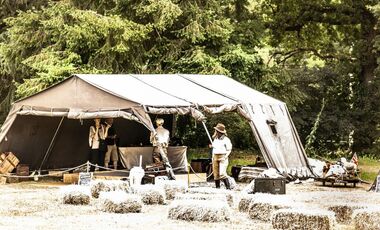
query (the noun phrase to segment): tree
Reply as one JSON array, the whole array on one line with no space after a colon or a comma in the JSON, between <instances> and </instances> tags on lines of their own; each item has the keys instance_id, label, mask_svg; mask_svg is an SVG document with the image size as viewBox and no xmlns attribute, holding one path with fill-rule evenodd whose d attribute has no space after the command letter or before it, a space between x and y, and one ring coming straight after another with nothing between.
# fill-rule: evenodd
<instances>
[{"instance_id":1,"label":"tree","mask_svg":"<svg viewBox=\"0 0 380 230\"><path fill-rule=\"evenodd\" d=\"M342 111L334 110L335 113L342 112L350 120L349 125L354 131L354 151L360 151L369 148L379 135L377 128L379 121L379 99L378 67L377 58L380 54L375 45L379 35L376 25L378 18L371 9L378 1L368 0L364 1L346 0L341 1L325 0L288 1L270 0L261 3L266 26L270 33L270 44L273 48L272 57L278 63L289 69L302 67L310 65L310 59L320 60L323 66L333 70L338 77L346 80L345 88L351 86L353 90L352 98L349 94L344 98L340 96L343 100L351 102L352 106ZM336 96L342 90L340 85L336 85L335 92ZM337 135L343 136L347 133L341 133Z\"/></svg>"}]
</instances>

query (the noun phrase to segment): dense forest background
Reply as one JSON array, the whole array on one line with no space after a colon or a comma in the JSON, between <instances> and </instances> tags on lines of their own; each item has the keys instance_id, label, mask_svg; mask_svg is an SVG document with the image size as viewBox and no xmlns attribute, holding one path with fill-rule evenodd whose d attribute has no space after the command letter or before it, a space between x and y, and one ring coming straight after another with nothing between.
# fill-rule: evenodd
<instances>
[{"instance_id":1,"label":"dense forest background","mask_svg":"<svg viewBox=\"0 0 380 230\"><path fill-rule=\"evenodd\" d=\"M337 156L353 151L361 155L380 156L380 81L379 77L380 49L380 4L378 0L287 0L86 0L2 0L0 9L0 125L4 120L11 104L15 100L35 93L76 73L179 73L224 74L267 94L285 101L288 105L302 140L309 154ZM255 149L249 127L238 115L227 115L210 118L210 125L221 120L225 122L235 146L239 148ZM178 117L178 134L189 146L204 145L208 142L203 127L187 117Z\"/></svg>"}]
</instances>

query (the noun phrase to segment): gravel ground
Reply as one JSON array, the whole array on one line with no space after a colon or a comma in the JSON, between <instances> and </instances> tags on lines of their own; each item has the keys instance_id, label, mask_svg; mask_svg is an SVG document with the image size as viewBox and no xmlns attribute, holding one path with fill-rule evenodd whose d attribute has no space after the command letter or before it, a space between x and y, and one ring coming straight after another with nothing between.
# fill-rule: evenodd
<instances>
[{"instance_id":1,"label":"gravel ground","mask_svg":"<svg viewBox=\"0 0 380 230\"><path fill-rule=\"evenodd\" d=\"M234 206L231 220L223 223L188 222L184 221L172 220L167 218L168 209L169 205L156 205L144 206L141 213L115 214L103 212L97 208L96 200L91 200L90 205L76 206L63 204L59 194L59 188L66 185L57 182L42 181L38 182L24 182L16 184L12 184L0 185L0 198L1 202L0 209L0 229L103 229L176 229L272 229L270 222L263 222L251 220L246 213L242 213L237 210L237 202L241 196L238 191L234 192L236 196L235 206ZM327 202L356 202L365 203L369 205L380 205L380 193L365 192L367 187L360 185L356 188L339 188L323 187L310 183L304 183L300 184L286 184L287 195L294 197L295 201L304 202L307 206L323 207ZM355 229L350 225L338 225L336 229ZM242 189L246 184L239 184L238 188Z\"/></svg>"}]
</instances>

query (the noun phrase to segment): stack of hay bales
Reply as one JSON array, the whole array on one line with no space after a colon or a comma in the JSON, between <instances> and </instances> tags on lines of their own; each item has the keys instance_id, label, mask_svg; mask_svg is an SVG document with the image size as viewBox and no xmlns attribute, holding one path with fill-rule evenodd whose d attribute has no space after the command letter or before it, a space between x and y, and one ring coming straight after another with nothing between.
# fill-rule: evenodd
<instances>
[{"instance_id":1,"label":"stack of hay bales","mask_svg":"<svg viewBox=\"0 0 380 230\"><path fill-rule=\"evenodd\" d=\"M233 206L234 202L234 197L232 192L228 190L223 189L219 189L208 187L200 187L196 188L189 188L188 193L193 194L221 194L226 196L228 203L231 207Z\"/></svg>"},{"instance_id":2,"label":"stack of hay bales","mask_svg":"<svg viewBox=\"0 0 380 230\"><path fill-rule=\"evenodd\" d=\"M130 189L129 184L127 181L113 180L93 180L95 181L91 181L90 185L91 189L91 193L92 197L97 198L99 197L100 192L119 191L130 192Z\"/></svg>"},{"instance_id":3,"label":"stack of hay bales","mask_svg":"<svg viewBox=\"0 0 380 230\"><path fill-rule=\"evenodd\" d=\"M90 203L90 199L91 195L89 187L77 185L71 185L67 186L64 186L60 188L60 192L62 196L63 203L65 204L82 205L86 205Z\"/></svg>"},{"instance_id":4,"label":"stack of hay bales","mask_svg":"<svg viewBox=\"0 0 380 230\"><path fill-rule=\"evenodd\" d=\"M380 208L365 208L367 209L362 209L356 210L354 211L352 219L353 219L353 224L357 230L371 230L380 229Z\"/></svg>"},{"instance_id":5,"label":"stack of hay bales","mask_svg":"<svg viewBox=\"0 0 380 230\"><path fill-rule=\"evenodd\" d=\"M203 201L205 200L174 200L169 208L168 218L176 220L196 221L213 222L217 222L226 221L230 219L231 212L229 207L226 202L223 202L215 200Z\"/></svg>"},{"instance_id":6,"label":"stack of hay bales","mask_svg":"<svg viewBox=\"0 0 380 230\"><path fill-rule=\"evenodd\" d=\"M152 205L153 204L166 204L166 197L164 189L161 187L149 184L145 184L147 185L142 185L136 186L131 189L134 191L132 192L141 196L141 199L144 204Z\"/></svg>"},{"instance_id":7,"label":"stack of hay bales","mask_svg":"<svg viewBox=\"0 0 380 230\"><path fill-rule=\"evenodd\" d=\"M334 212L336 217L336 221L339 223L344 224L349 224L352 220L352 215L355 210L360 209L366 208L366 205L364 204L352 203L333 203L328 205L327 204L327 209Z\"/></svg>"},{"instance_id":8,"label":"stack of hay bales","mask_svg":"<svg viewBox=\"0 0 380 230\"><path fill-rule=\"evenodd\" d=\"M249 216L251 219L255 219L263 221L269 221L273 212L279 209L290 208L294 205L296 205L293 200L289 197L285 195L284 195L259 194L261 195L257 195L257 197L252 200L248 208L248 212Z\"/></svg>"},{"instance_id":9,"label":"stack of hay bales","mask_svg":"<svg viewBox=\"0 0 380 230\"><path fill-rule=\"evenodd\" d=\"M100 198L102 202L101 210L108 212L117 213L137 213L141 212L143 205L142 200L141 202L141 197L138 196L133 194L128 194L122 191L113 191L109 192L101 192L100 194Z\"/></svg>"},{"instance_id":10,"label":"stack of hay bales","mask_svg":"<svg viewBox=\"0 0 380 230\"><path fill-rule=\"evenodd\" d=\"M312 209L281 209L274 212L272 218L272 227L275 229L284 229L299 230L308 229L329 230L334 229L335 225L335 217L333 212L324 210Z\"/></svg>"},{"instance_id":11,"label":"stack of hay bales","mask_svg":"<svg viewBox=\"0 0 380 230\"><path fill-rule=\"evenodd\" d=\"M157 186L162 187L165 191L166 195L166 199L171 200L173 200L175 197L176 193L184 193L187 191L188 187L186 183L180 181L172 180L158 180L156 184Z\"/></svg>"}]
</instances>

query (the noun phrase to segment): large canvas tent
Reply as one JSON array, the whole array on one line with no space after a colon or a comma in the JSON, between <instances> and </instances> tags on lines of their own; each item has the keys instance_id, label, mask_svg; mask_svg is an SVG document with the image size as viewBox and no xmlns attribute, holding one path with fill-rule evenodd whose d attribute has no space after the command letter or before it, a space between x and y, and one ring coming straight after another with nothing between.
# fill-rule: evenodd
<instances>
[{"instance_id":1,"label":"large canvas tent","mask_svg":"<svg viewBox=\"0 0 380 230\"><path fill-rule=\"evenodd\" d=\"M88 119L99 117L111 117L120 119L124 121L125 129L134 138L144 140L154 129L149 114L188 114L200 121L204 121L208 114L236 111L244 117L249 123L253 133L268 166L277 169L281 174L299 177L307 177L312 175L306 155L285 103L261 93L226 76L218 75L190 75L182 74L160 75L112 75L77 74L39 93L15 102L7 118L0 131L0 151L11 151L17 153L21 161L30 165L32 169L48 167L67 167L79 164L86 160L84 156L87 148L88 127L92 121Z\"/></svg>"}]
</instances>

